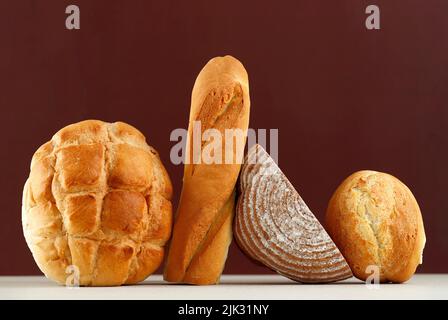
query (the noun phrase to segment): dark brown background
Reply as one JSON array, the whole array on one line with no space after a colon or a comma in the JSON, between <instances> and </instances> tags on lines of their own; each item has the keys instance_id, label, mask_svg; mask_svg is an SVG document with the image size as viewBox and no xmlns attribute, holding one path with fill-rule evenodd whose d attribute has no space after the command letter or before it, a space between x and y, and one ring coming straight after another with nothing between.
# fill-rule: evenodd
<instances>
[{"instance_id":1,"label":"dark brown background","mask_svg":"<svg viewBox=\"0 0 448 320\"><path fill-rule=\"evenodd\" d=\"M29 172L29 163L35 149L64 125L93 117L108 121L122 120L139 128L161 155L174 183L177 199L181 184L182 167L169 163L170 133L174 128L187 126L191 90L197 73L208 60L216 55L233 54L244 63L249 73L252 103L251 128L279 128L279 161L281 167L321 221L329 198L341 180L358 169L373 169L393 173L412 189L422 209L428 239L423 266L419 270L425 272L448 272L448 203L447 199L448 163L448 92L448 1L310 1L0 1L0 47L1 165L0 274L39 274L22 236L20 214L22 186ZM246 259L233 244L225 267L227 273L268 272ZM364 9L369 4L378 4L381 9L381 31L366 31ZM65 6L77 3L81 9L81 31L65 30Z\"/></svg>"}]
</instances>

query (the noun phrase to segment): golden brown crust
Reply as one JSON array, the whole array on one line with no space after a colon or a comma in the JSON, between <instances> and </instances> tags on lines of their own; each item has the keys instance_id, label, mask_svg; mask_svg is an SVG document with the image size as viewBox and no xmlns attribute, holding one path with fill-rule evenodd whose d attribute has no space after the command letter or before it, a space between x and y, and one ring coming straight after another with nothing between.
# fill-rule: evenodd
<instances>
[{"instance_id":1,"label":"golden brown crust","mask_svg":"<svg viewBox=\"0 0 448 320\"><path fill-rule=\"evenodd\" d=\"M234 215L235 205L235 192L227 202L222 209L222 211L217 219L210 228L207 238L203 242L197 250L185 273L184 282L201 285L214 284L218 283L219 279L224 267L224 263L227 257L228 249L232 239L232 223Z\"/></svg>"},{"instance_id":2,"label":"golden brown crust","mask_svg":"<svg viewBox=\"0 0 448 320\"><path fill-rule=\"evenodd\" d=\"M112 187L120 188L125 187L131 189L144 190L144 188L150 186L152 175L152 168L153 166L152 161L153 155L147 150L132 146L128 144L119 143L111 147L111 149L113 156L110 161L110 166L108 180L108 184ZM142 162L147 166L141 166Z\"/></svg>"},{"instance_id":3,"label":"golden brown crust","mask_svg":"<svg viewBox=\"0 0 448 320\"><path fill-rule=\"evenodd\" d=\"M120 244L104 242L98 247L96 262L96 274L92 282L93 285L98 286L107 286L120 285L126 282L129 274L130 266L134 257L134 246L125 244Z\"/></svg>"},{"instance_id":4,"label":"golden brown crust","mask_svg":"<svg viewBox=\"0 0 448 320\"><path fill-rule=\"evenodd\" d=\"M215 163L207 164L203 162L199 164L192 163L197 155L193 151L193 127L195 121L201 121L201 134L207 129L217 129L222 137L222 155L225 156L225 129L242 129L246 133L248 127L250 102L249 97L248 77L246 71L241 63L233 57L228 56L211 59L197 77L192 94L186 158L191 161L185 165L182 191L166 266L164 276L167 281L176 282L186 282L194 284L212 284L218 281L226 259L228 247L231 241L231 224L225 223L229 215L233 214L233 210L222 210L232 197L240 169L245 142L245 138L239 140L240 144L235 143L230 153L234 156L231 164ZM199 248L204 248L204 244L211 246L205 252L201 252ZM202 150L207 147L207 143L202 143Z\"/></svg>"},{"instance_id":5,"label":"golden brown crust","mask_svg":"<svg viewBox=\"0 0 448 320\"><path fill-rule=\"evenodd\" d=\"M98 214L98 202L96 197L91 194L84 194L80 195L70 195L66 197L65 216L65 227L68 233L74 236L80 236L78 237L88 236L94 233L98 228L97 220L99 219Z\"/></svg>"},{"instance_id":6,"label":"golden brown crust","mask_svg":"<svg viewBox=\"0 0 448 320\"><path fill-rule=\"evenodd\" d=\"M88 120L67 126L55 134L52 139L37 150L32 159L30 175L24 187L22 210L22 221L25 238L40 269L50 278L62 284L66 282L70 264L79 268L81 285L119 285L143 280L159 266L163 257L163 247L170 236L172 216L171 203L172 188L170 180L155 150L146 144L144 136L132 126L119 122L111 124L96 120Z\"/></svg>"},{"instance_id":7,"label":"golden brown crust","mask_svg":"<svg viewBox=\"0 0 448 320\"><path fill-rule=\"evenodd\" d=\"M400 181L391 175L379 172L366 170L357 172L348 177L337 189L330 200L326 216L326 224L327 230L347 260L357 278L365 281L372 272L366 272L366 268L371 265L379 267L381 282L404 282L412 276L420 262L425 241L425 235L422 218L418 204L410 190Z\"/></svg>"},{"instance_id":8,"label":"golden brown crust","mask_svg":"<svg viewBox=\"0 0 448 320\"><path fill-rule=\"evenodd\" d=\"M142 246L140 250L137 254L137 259L134 259L133 266L131 267L132 273L129 274L126 284L131 284L139 282L145 279L148 274L152 274L159 267L163 260L164 252L164 248L159 246L149 245Z\"/></svg>"}]
</instances>

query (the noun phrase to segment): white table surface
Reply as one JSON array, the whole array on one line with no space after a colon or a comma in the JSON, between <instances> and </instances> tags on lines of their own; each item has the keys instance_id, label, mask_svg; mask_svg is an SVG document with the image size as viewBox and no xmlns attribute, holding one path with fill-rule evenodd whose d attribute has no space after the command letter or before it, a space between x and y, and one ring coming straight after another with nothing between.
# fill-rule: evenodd
<instances>
[{"instance_id":1,"label":"white table surface","mask_svg":"<svg viewBox=\"0 0 448 320\"><path fill-rule=\"evenodd\" d=\"M160 275L151 276L145 281L137 285L116 287L97 287L67 288L56 284L42 276L0 276L0 299L95 299L216 299L220 300L243 299L378 299L448 299L448 274L417 274L409 281L403 284L382 284L376 289L370 288L360 281L354 278L337 283L322 285L307 285L297 283L277 275L223 275L219 285L205 286L198 286L169 284L163 281Z\"/></svg>"}]
</instances>

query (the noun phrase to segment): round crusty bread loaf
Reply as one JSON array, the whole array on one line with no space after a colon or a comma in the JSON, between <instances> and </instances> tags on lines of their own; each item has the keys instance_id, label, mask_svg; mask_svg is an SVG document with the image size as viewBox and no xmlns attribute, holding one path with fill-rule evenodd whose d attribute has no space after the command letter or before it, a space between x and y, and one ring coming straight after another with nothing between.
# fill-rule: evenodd
<instances>
[{"instance_id":1,"label":"round crusty bread loaf","mask_svg":"<svg viewBox=\"0 0 448 320\"><path fill-rule=\"evenodd\" d=\"M105 286L136 283L144 279L159 266L163 258L165 244L171 234L172 214L171 200L172 188L170 180L155 150L146 144L145 137L135 128L122 122L110 123L94 120L88 120L67 126L55 134L51 140L40 147L32 158L30 175L24 186L22 210L22 223L26 241L38 266L47 277L63 284L76 284L76 276L80 285Z\"/></svg>"},{"instance_id":2,"label":"round crusty bread loaf","mask_svg":"<svg viewBox=\"0 0 448 320\"><path fill-rule=\"evenodd\" d=\"M421 262L425 239L423 221L417 201L407 186L391 175L379 172L366 170L357 172L348 177L337 189L330 200L326 215L326 229L348 262L355 276L362 280L366 280L375 268L368 266L377 266L381 282L393 282L400 283L406 281L414 274L417 267Z\"/></svg>"}]
</instances>

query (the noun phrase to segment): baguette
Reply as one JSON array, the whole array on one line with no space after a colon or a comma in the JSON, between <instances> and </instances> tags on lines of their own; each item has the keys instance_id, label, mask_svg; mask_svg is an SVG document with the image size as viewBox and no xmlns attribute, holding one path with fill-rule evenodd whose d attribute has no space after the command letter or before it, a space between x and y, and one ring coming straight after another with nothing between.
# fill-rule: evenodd
<instances>
[{"instance_id":1,"label":"baguette","mask_svg":"<svg viewBox=\"0 0 448 320\"><path fill-rule=\"evenodd\" d=\"M241 165L248 126L250 102L249 96L248 75L242 64L236 59L230 56L212 58L197 77L192 94L182 192L178 208L164 274L164 279L170 282L178 282L202 285L217 283L223 270L232 236L232 225L235 203L235 187ZM220 132L222 139L221 148L222 154L221 163L207 163L195 161L197 154L202 160L202 154L198 152L197 141L193 141L194 123L200 121L201 135L209 128ZM226 148L226 129L240 129L245 133L234 141L232 149ZM201 151L210 146L211 141L200 143ZM232 154L231 163L225 162L226 152Z\"/></svg>"}]
</instances>

